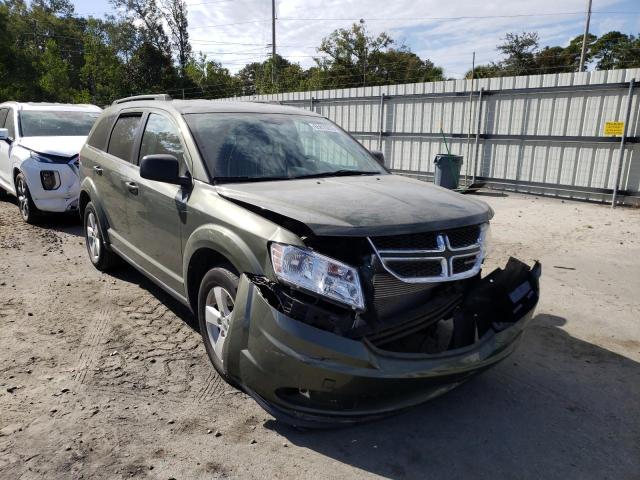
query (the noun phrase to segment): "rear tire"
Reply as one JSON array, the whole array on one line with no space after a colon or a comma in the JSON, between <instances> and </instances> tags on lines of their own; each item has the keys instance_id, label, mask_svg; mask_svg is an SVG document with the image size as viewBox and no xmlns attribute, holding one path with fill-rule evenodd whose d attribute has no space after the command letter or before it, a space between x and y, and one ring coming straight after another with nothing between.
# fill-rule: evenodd
<instances>
[{"instance_id":1,"label":"rear tire","mask_svg":"<svg viewBox=\"0 0 640 480\"><path fill-rule=\"evenodd\" d=\"M207 353L215 369L226 382L239 389L239 384L229 377L223 361L223 350L233 317L232 315L239 279L237 275L224 267L217 267L211 269L206 273L201 282L198 297L198 317L200 330Z\"/></svg>"},{"instance_id":2,"label":"rear tire","mask_svg":"<svg viewBox=\"0 0 640 480\"><path fill-rule=\"evenodd\" d=\"M98 214L93 204L90 202L85 206L84 217L84 230L86 246L91 262L99 271L106 272L113 268L118 263L118 258L116 254L106 247L101 230Z\"/></svg>"},{"instance_id":3,"label":"rear tire","mask_svg":"<svg viewBox=\"0 0 640 480\"><path fill-rule=\"evenodd\" d=\"M15 181L16 189L16 194L21 215L24 221L30 224L37 224L41 219L42 213L36 206L31 196L27 183L26 178L23 173L19 173L16 177Z\"/></svg>"}]
</instances>

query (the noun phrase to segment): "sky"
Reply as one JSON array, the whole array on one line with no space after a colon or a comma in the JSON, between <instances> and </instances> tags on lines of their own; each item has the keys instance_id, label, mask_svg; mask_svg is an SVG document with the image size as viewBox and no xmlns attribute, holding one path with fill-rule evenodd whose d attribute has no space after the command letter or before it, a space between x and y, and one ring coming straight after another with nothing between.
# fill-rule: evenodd
<instances>
[{"instance_id":1,"label":"sky","mask_svg":"<svg viewBox=\"0 0 640 480\"><path fill-rule=\"evenodd\" d=\"M367 31L373 35L386 30L399 45L404 44L417 54L443 67L446 77L461 78L471 68L472 54L476 51L476 65L500 59L496 46L507 32L535 31L539 33L541 46L567 45L572 38L583 33L585 16L586 0L448 0L309 0L276 0L277 9L276 41L278 54L305 67L313 65L313 57L322 39L336 29L347 27L363 18ZM265 60L270 51L271 35L271 0L186 0L189 13L189 33L194 52L202 51L210 58L220 62L232 72L236 72L246 63ZM640 0L593 0L591 26L590 31L598 35L614 29L636 35L640 33ZM106 13L116 13L108 0L75 0L76 14L100 17Z\"/></svg>"}]
</instances>

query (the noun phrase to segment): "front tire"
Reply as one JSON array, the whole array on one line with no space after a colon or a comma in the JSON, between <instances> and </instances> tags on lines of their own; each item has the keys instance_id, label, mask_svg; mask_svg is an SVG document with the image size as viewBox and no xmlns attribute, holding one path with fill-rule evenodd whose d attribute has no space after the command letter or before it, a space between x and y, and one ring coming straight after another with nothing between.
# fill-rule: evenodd
<instances>
[{"instance_id":1,"label":"front tire","mask_svg":"<svg viewBox=\"0 0 640 480\"><path fill-rule=\"evenodd\" d=\"M26 179L23 173L19 173L16 177L15 183L16 187L16 194L21 215L24 221L30 224L37 224L42 216L41 212L34 203L29 190Z\"/></svg>"},{"instance_id":2,"label":"front tire","mask_svg":"<svg viewBox=\"0 0 640 480\"><path fill-rule=\"evenodd\" d=\"M208 356L217 372L232 386L238 387L237 383L228 376L226 367L223 358L223 351L233 318L233 312L239 279L237 275L224 267L217 267L209 270L204 276L200 286L198 298L198 317L200 330Z\"/></svg>"},{"instance_id":3,"label":"front tire","mask_svg":"<svg viewBox=\"0 0 640 480\"><path fill-rule=\"evenodd\" d=\"M85 207L84 216L84 228L86 247L92 264L100 271L105 272L113 268L117 263L117 258L115 253L108 249L106 247L101 230L97 211L90 201Z\"/></svg>"}]
</instances>

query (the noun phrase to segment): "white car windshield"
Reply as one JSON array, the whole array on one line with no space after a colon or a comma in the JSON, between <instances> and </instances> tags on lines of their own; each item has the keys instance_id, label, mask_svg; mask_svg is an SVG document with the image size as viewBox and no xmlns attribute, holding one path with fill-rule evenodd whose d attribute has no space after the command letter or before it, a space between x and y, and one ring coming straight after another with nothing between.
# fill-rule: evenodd
<instances>
[{"instance_id":1,"label":"white car windshield","mask_svg":"<svg viewBox=\"0 0 640 480\"><path fill-rule=\"evenodd\" d=\"M187 121L210 173L216 183L225 182L259 181L354 175L377 175L387 173L365 148L334 124L324 118L300 115L248 113L199 113L184 115Z\"/></svg>"},{"instance_id":2,"label":"white car windshield","mask_svg":"<svg viewBox=\"0 0 640 480\"><path fill-rule=\"evenodd\" d=\"M100 114L99 112L67 111L43 110L24 110L19 112L19 122L21 134L24 137L53 136L86 136Z\"/></svg>"}]
</instances>

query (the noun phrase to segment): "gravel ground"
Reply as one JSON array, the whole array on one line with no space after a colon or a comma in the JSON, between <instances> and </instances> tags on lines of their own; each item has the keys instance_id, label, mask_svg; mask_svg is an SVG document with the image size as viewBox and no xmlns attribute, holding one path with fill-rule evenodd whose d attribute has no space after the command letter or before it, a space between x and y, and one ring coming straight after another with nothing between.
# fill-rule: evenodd
<instances>
[{"instance_id":1,"label":"gravel ground","mask_svg":"<svg viewBox=\"0 0 640 480\"><path fill-rule=\"evenodd\" d=\"M101 274L90 266L77 220L61 216L38 228L23 223L13 202L0 202L0 478L11 478L341 478L383 477L400 478L533 478L629 479L640 477L640 221L640 210L610 209L605 206L515 195L503 196L487 192L481 196L495 208L493 263L503 263L510 254L525 260L540 259L543 264L542 299L529 332L517 352L505 362L439 399L387 420L342 430L301 432L279 425L251 399L222 382L209 363L191 315L132 269L124 267L112 275Z\"/></svg>"}]
</instances>

